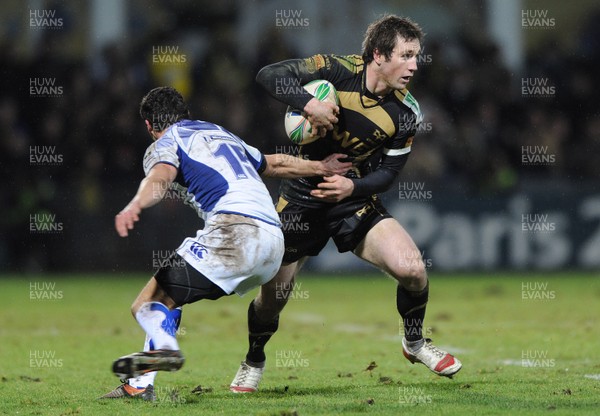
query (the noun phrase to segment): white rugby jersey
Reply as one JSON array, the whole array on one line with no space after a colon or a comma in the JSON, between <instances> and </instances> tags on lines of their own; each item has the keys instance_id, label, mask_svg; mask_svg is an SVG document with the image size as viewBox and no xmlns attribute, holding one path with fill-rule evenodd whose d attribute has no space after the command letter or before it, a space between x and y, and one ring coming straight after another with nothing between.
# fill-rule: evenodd
<instances>
[{"instance_id":1,"label":"white rugby jersey","mask_svg":"<svg viewBox=\"0 0 600 416\"><path fill-rule=\"evenodd\" d=\"M222 127L215 124L203 121L181 120L170 127L162 137L149 146L144 156L143 166L146 176L156 163L167 163L179 169L176 181L186 192L188 197L185 202L193 207L204 220L217 213L232 213L258 219L270 224L281 225L269 192L257 173L264 159L264 155L257 149L248 145L242 140Z\"/></svg>"}]
</instances>

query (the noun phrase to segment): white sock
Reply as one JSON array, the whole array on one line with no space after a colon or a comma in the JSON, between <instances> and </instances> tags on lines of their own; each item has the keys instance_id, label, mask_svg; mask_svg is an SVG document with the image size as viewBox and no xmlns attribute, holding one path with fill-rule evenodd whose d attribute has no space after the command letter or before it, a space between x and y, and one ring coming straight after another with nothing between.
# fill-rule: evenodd
<instances>
[{"instance_id":1,"label":"white sock","mask_svg":"<svg viewBox=\"0 0 600 416\"><path fill-rule=\"evenodd\" d=\"M140 377L132 378L128 379L128 384L133 387L140 389L145 388L149 385L154 385L155 379L158 372L154 371L138 376ZM170 318L167 325L169 328L172 324L171 332L176 331L179 326L179 320L181 316L182 310L181 306L176 308L176 309L170 312ZM148 351L156 349L156 348L149 335L146 333L143 351ZM179 314L179 317L176 315Z\"/></svg>"},{"instance_id":2,"label":"white sock","mask_svg":"<svg viewBox=\"0 0 600 416\"><path fill-rule=\"evenodd\" d=\"M128 384L133 387L140 389L145 388L149 385L154 385L154 381L156 376L158 372L154 371L141 375L136 378L132 378L128 379ZM150 346L151 338L146 334L143 351L149 351L151 350Z\"/></svg>"},{"instance_id":3,"label":"white sock","mask_svg":"<svg viewBox=\"0 0 600 416\"><path fill-rule=\"evenodd\" d=\"M155 349L180 350L173 330L173 335L169 334L162 326L164 322L172 324L171 312L166 306L159 302L145 302L140 308L136 314L136 318L141 327L143 328L152 341Z\"/></svg>"}]
</instances>

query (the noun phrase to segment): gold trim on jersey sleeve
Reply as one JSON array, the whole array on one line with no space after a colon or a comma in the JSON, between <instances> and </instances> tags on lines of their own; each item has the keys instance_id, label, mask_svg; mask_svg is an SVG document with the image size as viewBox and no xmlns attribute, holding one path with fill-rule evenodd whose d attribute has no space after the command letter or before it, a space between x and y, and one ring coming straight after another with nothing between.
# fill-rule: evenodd
<instances>
[{"instance_id":1,"label":"gold trim on jersey sleeve","mask_svg":"<svg viewBox=\"0 0 600 416\"><path fill-rule=\"evenodd\" d=\"M364 62L361 56L357 55L345 55L341 56L337 55L333 55L333 58L344 67L348 70L354 74L359 74L362 70L363 72Z\"/></svg>"},{"instance_id":2,"label":"gold trim on jersey sleeve","mask_svg":"<svg viewBox=\"0 0 600 416\"><path fill-rule=\"evenodd\" d=\"M307 72L311 74L316 72L325 67L329 69L331 65L328 58L326 56L318 54L304 59L306 67Z\"/></svg>"}]
</instances>

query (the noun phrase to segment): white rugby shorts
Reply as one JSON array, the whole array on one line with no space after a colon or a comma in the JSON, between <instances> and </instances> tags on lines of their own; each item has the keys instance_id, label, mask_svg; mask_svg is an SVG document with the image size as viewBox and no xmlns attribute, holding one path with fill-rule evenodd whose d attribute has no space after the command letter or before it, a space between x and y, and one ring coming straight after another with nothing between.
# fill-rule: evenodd
<instances>
[{"instance_id":1,"label":"white rugby shorts","mask_svg":"<svg viewBox=\"0 0 600 416\"><path fill-rule=\"evenodd\" d=\"M284 241L281 229L274 225L268 224L260 220L233 214L215 214L208 219L204 229L198 231L195 237L186 238L176 251L191 266L198 271L228 294L235 293L241 295L271 280L275 275L281 265L284 252Z\"/></svg>"}]
</instances>

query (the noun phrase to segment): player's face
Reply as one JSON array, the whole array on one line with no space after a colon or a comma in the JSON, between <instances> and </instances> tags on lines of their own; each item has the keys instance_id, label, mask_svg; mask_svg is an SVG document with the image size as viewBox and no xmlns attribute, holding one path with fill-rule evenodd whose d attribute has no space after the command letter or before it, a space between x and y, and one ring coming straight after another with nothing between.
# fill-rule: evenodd
<instances>
[{"instance_id":1,"label":"player's face","mask_svg":"<svg viewBox=\"0 0 600 416\"><path fill-rule=\"evenodd\" d=\"M381 56L379 70L380 81L384 83L391 90L399 90L406 87L417 69L417 58L421 48L419 40L415 39L408 41L399 36L397 40L396 46L393 50L390 58L386 60L384 56Z\"/></svg>"}]
</instances>

